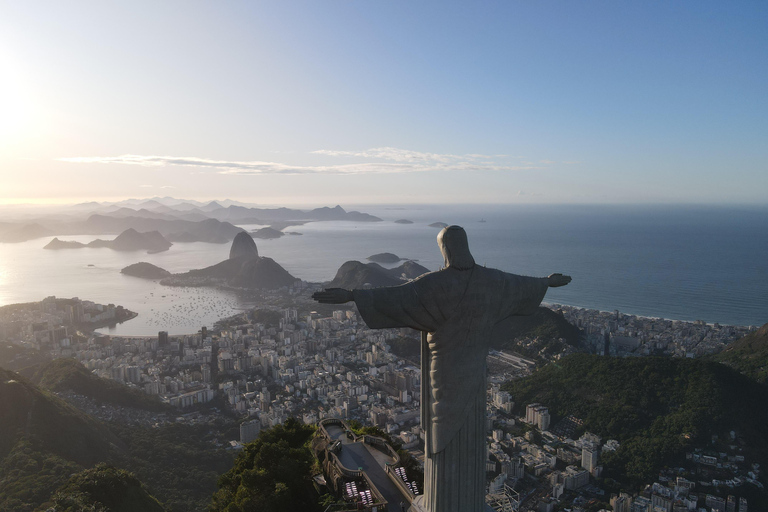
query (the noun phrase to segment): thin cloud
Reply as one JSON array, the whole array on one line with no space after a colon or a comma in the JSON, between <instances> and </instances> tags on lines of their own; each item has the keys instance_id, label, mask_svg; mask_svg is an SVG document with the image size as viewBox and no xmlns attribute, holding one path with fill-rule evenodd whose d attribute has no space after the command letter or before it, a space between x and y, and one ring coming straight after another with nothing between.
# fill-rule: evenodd
<instances>
[{"instance_id":1,"label":"thin cloud","mask_svg":"<svg viewBox=\"0 0 768 512\"><path fill-rule=\"evenodd\" d=\"M337 157L346 157L371 158L389 160L399 162L433 162L448 163L465 160L488 159L494 158L492 156L477 154L458 155L421 152L390 147L381 147L358 151L330 150L318 150L311 152L314 154Z\"/></svg>"},{"instance_id":2,"label":"thin cloud","mask_svg":"<svg viewBox=\"0 0 768 512\"><path fill-rule=\"evenodd\" d=\"M202 172L213 171L219 174L230 175L265 175L269 174L288 175L323 174L351 175L358 174L392 174L439 171L514 171L542 169L542 166L532 163L525 165L504 165L493 161L494 157L476 154L463 156L446 154L426 153L385 147L356 152L348 151L319 150L312 153L335 157L352 157L381 160L385 161L327 165L294 165L277 162L261 161L227 161L188 157L129 155L111 157L77 157L59 158L58 161L83 164L118 164L151 167L181 166L198 168Z\"/></svg>"}]
</instances>

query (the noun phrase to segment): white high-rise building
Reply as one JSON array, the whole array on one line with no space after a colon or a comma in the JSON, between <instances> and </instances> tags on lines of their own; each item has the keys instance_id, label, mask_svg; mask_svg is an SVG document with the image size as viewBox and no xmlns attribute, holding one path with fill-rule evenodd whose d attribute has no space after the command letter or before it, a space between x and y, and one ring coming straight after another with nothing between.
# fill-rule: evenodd
<instances>
[{"instance_id":1,"label":"white high-rise building","mask_svg":"<svg viewBox=\"0 0 768 512\"><path fill-rule=\"evenodd\" d=\"M538 414L538 426L540 430L544 431L548 430L550 423L550 415L547 408L542 408L545 409Z\"/></svg>"},{"instance_id":2,"label":"white high-rise building","mask_svg":"<svg viewBox=\"0 0 768 512\"><path fill-rule=\"evenodd\" d=\"M597 465L599 453L599 449L596 445L589 443L584 443L582 450L582 462L581 464L583 468L592 473Z\"/></svg>"}]
</instances>

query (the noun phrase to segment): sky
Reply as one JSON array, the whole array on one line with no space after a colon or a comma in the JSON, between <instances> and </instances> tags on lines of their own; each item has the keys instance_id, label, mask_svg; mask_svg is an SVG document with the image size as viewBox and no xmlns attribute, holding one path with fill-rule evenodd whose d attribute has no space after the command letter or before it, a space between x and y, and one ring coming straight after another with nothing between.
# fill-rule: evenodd
<instances>
[{"instance_id":1,"label":"sky","mask_svg":"<svg viewBox=\"0 0 768 512\"><path fill-rule=\"evenodd\" d=\"M522 203L642 203L765 204L768 171L768 1L600 1L492 0L475 2L375 0L207 1L78 1L0 0L0 203L59 203L161 196L206 200L227 198L263 204Z\"/></svg>"}]
</instances>

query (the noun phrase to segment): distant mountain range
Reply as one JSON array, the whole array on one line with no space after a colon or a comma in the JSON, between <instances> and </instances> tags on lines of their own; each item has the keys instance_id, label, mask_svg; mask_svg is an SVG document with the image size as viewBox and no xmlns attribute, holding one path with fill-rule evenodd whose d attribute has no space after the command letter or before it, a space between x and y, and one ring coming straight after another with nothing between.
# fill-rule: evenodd
<instances>
[{"instance_id":1,"label":"distant mountain range","mask_svg":"<svg viewBox=\"0 0 768 512\"><path fill-rule=\"evenodd\" d=\"M0 222L0 242L13 243L54 235L77 235L119 233L130 228L141 232L158 231L171 242L193 242L228 243L240 230L233 224L252 224L269 225L278 231L289 225L303 224L307 222L330 221L378 222L380 218L357 211L347 211L340 206L303 210L287 208L261 208L229 200L204 203L170 198L155 198L147 200L128 200L115 203L102 203L92 202L63 207L63 211L22 222Z\"/></svg>"}]
</instances>

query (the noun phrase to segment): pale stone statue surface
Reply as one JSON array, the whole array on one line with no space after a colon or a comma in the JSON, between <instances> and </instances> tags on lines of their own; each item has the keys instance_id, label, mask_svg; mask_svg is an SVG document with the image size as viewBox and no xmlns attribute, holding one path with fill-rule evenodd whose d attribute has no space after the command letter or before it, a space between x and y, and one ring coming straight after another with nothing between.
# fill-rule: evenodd
<instances>
[{"instance_id":1,"label":"pale stone statue surface","mask_svg":"<svg viewBox=\"0 0 768 512\"><path fill-rule=\"evenodd\" d=\"M548 288L569 284L571 277L557 274L544 278L524 277L476 265L470 254L465 231L457 226L447 226L437 237L447 267L439 271L428 273L400 286L358 290L330 289L314 294L313 298L324 303L341 303L354 300L363 319L370 328L388 328L409 327L428 333L422 352L421 423L426 435L424 496L414 503L414 509L426 512L481 512L485 510L485 438L486 358L490 342L501 321L511 316L532 314L540 304Z\"/></svg>"}]
</instances>

